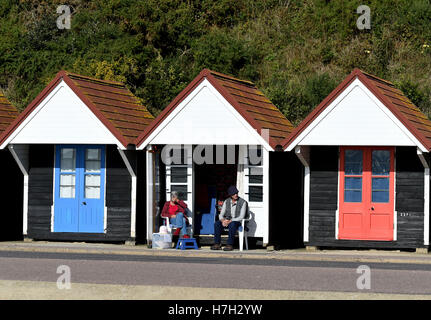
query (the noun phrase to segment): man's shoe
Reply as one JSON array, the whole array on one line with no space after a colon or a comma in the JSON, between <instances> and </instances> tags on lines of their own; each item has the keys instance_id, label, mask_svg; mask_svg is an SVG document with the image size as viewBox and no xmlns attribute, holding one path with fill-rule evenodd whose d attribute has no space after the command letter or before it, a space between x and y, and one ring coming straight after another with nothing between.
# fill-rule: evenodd
<instances>
[{"instance_id":1,"label":"man's shoe","mask_svg":"<svg viewBox=\"0 0 431 320\"><path fill-rule=\"evenodd\" d=\"M219 244L214 244L211 246L211 250L221 250L221 245Z\"/></svg>"},{"instance_id":2,"label":"man's shoe","mask_svg":"<svg viewBox=\"0 0 431 320\"><path fill-rule=\"evenodd\" d=\"M231 245L227 245L222 249L225 251L233 251L233 246Z\"/></svg>"}]
</instances>

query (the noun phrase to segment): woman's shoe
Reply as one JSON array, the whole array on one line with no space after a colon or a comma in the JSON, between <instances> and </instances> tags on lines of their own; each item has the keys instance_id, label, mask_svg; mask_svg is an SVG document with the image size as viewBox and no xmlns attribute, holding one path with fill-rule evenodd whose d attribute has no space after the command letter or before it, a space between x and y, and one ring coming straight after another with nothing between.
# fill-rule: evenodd
<instances>
[{"instance_id":1,"label":"woman's shoe","mask_svg":"<svg viewBox=\"0 0 431 320\"><path fill-rule=\"evenodd\" d=\"M233 246L231 245L227 245L222 249L225 251L233 251Z\"/></svg>"}]
</instances>

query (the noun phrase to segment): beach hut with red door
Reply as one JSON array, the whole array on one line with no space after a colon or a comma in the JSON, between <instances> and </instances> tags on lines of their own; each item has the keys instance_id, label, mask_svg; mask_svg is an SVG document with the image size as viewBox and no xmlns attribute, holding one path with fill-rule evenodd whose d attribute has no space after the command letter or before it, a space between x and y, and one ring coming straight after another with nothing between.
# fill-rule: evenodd
<instances>
[{"instance_id":1,"label":"beach hut with red door","mask_svg":"<svg viewBox=\"0 0 431 320\"><path fill-rule=\"evenodd\" d=\"M283 143L283 148L296 154L303 164L305 171L303 186L304 201L303 218L303 241L307 246L330 247L380 248L427 248L429 244L429 194L430 188L429 161L429 153L431 146L431 121L399 90L390 82L356 69L311 112Z\"/></svg>"}]
</instances>

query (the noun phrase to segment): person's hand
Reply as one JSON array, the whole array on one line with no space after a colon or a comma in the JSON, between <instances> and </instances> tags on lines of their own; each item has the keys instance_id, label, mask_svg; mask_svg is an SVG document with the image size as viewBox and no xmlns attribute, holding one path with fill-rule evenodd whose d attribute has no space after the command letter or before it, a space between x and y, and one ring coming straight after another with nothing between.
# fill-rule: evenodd
<instances>
[{"instance_id":1,"label":"person's hand","mask_svg":"<svg viewBox=\"0 0 431 320\"><path fill-rule=\"evenodd\" d=\"M224 219L222 223L224 227L226 227L230 224L231 220Z\"/></svg>"},{"instance_id":2,"label":"person's hand","mask_svg":"<svg viewBox=\"0 0 431 320\"><path fill-rule=\"evenodd\" d=\"M176 218L176 215L172 215L171 218Z\"/></svg>"}]
</instances>

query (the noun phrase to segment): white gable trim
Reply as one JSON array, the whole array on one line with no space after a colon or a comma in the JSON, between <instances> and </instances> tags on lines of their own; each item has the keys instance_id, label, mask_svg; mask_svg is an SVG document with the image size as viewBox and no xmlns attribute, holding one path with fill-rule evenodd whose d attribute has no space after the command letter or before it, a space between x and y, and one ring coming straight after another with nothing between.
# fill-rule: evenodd
<instances>
[{"instance_id":1,"label":"white gable trim","mask_svg":"<svg viewBox=\"0 0 431 320\"><path fill-rule=\"evenodd\" d=\"M175 108L157 127L140 145L137 149L142 150L149 144L155 144L154 142L158 136L189 104L202 90L207 89L215 96L220 103L222 103L235 119L237 119L244 128L250 132L250 144L262 145L265 150L269 151L273 151L273 149L260 133L255 130L243 117L220 93L206 78L190 93L189 93L185 99L178 104ZM212 141L202 141L202 144L212 144ZM185 141L181 144L190 144L190 141ZM202 112L205 112L205 106L202 107Z\"/></svg>"},{"instance_id":2,"label":"white gable trim","mask_svg":"<svg viewBox=\"0 0 431 320\"><path fill-rule=\"evenodd\" d=\"M353 90L359 87L375 104L401 131L409 141L409 144L402 144L405 145L417 146L422 152L427 152L427 150L419 140L411 133L409 129L405 127L397 117L358 79L355 79L337 98L333 100L327 108L315 119L307 127L286 149L286 151L291 151L298 145L307 145L302 143L309 134L339 105ZM328 140L324 145L340 145ZM351 145L360 145L358 144L348 144Z\"/></svg>"},{"instance_id":3,"label":"white gable trim","mask_svg":"<svg viewBox=\"0 0 431 320\"><path fill-rule=\"evenodd\" d=\"M127 149L122 144L77 95L73 91L66 83L62 80L39 104L24 120L1 145L0 149L4 149L9 144L113 144L122 149ZM48 113L43 113L45 108L51 108L56 112L51 119ZM64 123L58 120L64 110ZM71 123L79 124L76 130ZM32 128L33 121L40 121ZM72 109L76 107L76 112Z\"/></svg>"}]
</instances>

